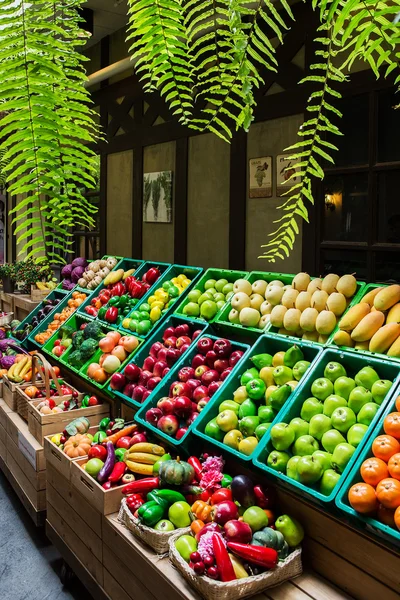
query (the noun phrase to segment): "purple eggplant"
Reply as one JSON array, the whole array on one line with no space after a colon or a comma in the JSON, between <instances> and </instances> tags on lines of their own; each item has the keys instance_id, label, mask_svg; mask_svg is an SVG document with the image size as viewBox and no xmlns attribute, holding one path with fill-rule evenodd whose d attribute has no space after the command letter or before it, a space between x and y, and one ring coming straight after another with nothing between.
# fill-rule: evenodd
<instances>
[{"instance_id":1,"label":"purple eggplant","mask_svg":"<svg viewBox=\"0 0 400 600\"><path fill-rule=\"evenodd\" d=\"M101 484L107 481L114 467L115 463L115 452L114 448L113 443L109 441L106 446L107 450L107 456L104 464L97 476L97 481Z\"/></svg>"},{"instance_id":2,"label":"purple eggplant","mask_svg":"<svg viewBox=\"0 0 400 600\"><path fill-rule=\"evenodd\" d=\"M237 475L232 479L231 486L232 496L234 500L239 502L242 507L247 508L255 505L254 485L251 479L245 475Z\"/></svg>"}]
</instances>

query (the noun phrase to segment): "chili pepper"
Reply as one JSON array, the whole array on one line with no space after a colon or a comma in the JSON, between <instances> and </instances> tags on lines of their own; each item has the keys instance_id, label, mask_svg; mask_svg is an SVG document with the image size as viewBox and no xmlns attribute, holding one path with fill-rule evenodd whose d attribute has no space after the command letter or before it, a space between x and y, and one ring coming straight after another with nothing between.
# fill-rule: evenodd
<instances>
[{"instance_id":1,"label":"chili pepper","mask_svg":"<svg viewBox=\"0 0 400 600\"><path fill-rule=\"evenodd\" d=\"M102 320L105 320L105 316L107 311L107 308L104 306L102 306L98 311L98 318Z\"/></svg>"},{"instance_id":2,"label":"chili pepper","mask_svg":"<svg viewBox=\"0 0 400 600\"><path fill-rule=\"evenodd\" d=\"M117 462L118 461L122 461L124 460L124 456L127 451L127 449L125 448L117 448L115 452Z\"/></svg>"},{"instance_id":3,"label":"chili pepper","mask_svg":"<svg viewBox=\"0 0 400 600\"><path fill-rule=\"evenodd\" d=\"M193 468L195 473L195 476L198 481L200 481L202 475L203 469L202 465L200 461L197 457L193 456L190 456L187 461Z\"/></svg>"},{"instance_id":4,"label":"chili pepper","mask_svg":"<svg viewBox=\"0 0 400 600\"><path fill-rule=\"evenodd\" d=\"M176 502L185 502L185 497L179 492L174 490L164 489L155 489L147 494L147 500L152 501L159 502L159 500L165 501L169 503L170 505Z\"/></svg>"},{"instance_id":5,"label":"chili pepper","mask_svg":"<svg viewBox=\"0 0 400 600\"><path fill-rule=\"evenodd\" d=\"M223 474L223 478L220 483L223 488L227 488L231 486L232 479L233 479L230 475L226 474Z\"/></svg>"},{"instance_id":6,"label":"chili pepper","mask_svg":"<svg viewBox=\"0 0 400 600\"><path fill-rule=\"evenodd\" d=\"M268 489L264 488L260 485L256 485L255 487L254 485L254 493L256 501L257 506L258 506L264 509L268 508L272 505L273 501L272 500L270 491Z\"/></svg>"},{"instance_id":7,"label":"chili pepper","mask_svg":"<svg viewBox=\"0 0 400 600\"><path fill-rule=\"evenodd\" d=\"M95 317L97 317L97 309L92 306L86 306L85 308L85 312L89 315Z\"/></svg>"},{"instance_id":8,"label":"chili pepper","mask_svg":"<svg viewBox=\"0 0 400 600\"><path fill-rule=\"evenodd\" d=\"M215 560L220 574L221 581L226 582L236 580L236 577L234 569L223 541L220 535L214 534L212 538L213 547Z\"/></svg>"},{"instance_id":9,"label":"chili pepper","mask_svg":"<svg viewBox=\"0 0 400 600\"><path fill-rule=\"evenodd\" d=\"M276 567L278 560L278 554L276 550L262 546L249 545L235 542L228 542L227 547L235 554L246 561L259 566L270 569Z\"/></svg>"},{"instance_id":10,"label":"chili pepper","mask_svg":"<svg viewBox=\"0 0 400 600\"><path fill-rule=\"evenodd\" d=\"M126 466L124 462L116 462L110 475L107 480L113 483L117 482L121 479L124 474L126 470Z\"/></svg>"},{"instance_id":11,"label":"chili pepper","mask_svg":"<svg viewBox=\"0 0 400 600\"><path fill-rule=\"evenodd\" d=\"M214 492L211 497L210 502L211 505L215 505L221 502L228 501L226 500L232 501L232 493L230 489L226 488L221 488Z\"/></svg>"},{"instance_id":12,"label":"chili pepper","mask_svg":"<svg viewBox=\"0 0 400 600\"><path fill-rule=\"evenodd\" d=\"M145 525L149 527L153 527L157 522L163 518L165 511L165 507L158 503L153 501L149 501L140 506L138 510L138 516L141 522Z\"/></svg>"},{"instance_id":13,"label":"chili pepper","mask_svg":"<svg viewBox=\"0 0 400 600\"><path fill-rule=\"evenodd\" d=\"M140 494L131 494L131 495L127 497L127 505L129 509L133 512L134 512L141 506L145 503L144 500Z\"/></svg>"},{"instance_id":14,"label":"chili pepper","mask_svg":"<svg viewBox=\"0 0 400 600\"><path fill-rule=\"evenodd\" d=\"M85 395L83 399L81 404L81 408L85 408L89 406L89 395Z\"/></svg>"},{"instance_id":15,"label":"chili pepper","mask_svg":"<svg viewBox=\"0 0 400 600\"><path fill-rule=\"evenodd\" d=\"M118 312L118 308L114 307L111 307L107 309L105 316L105 320L110 323L116 323L119 314Z\"/></svg>"},{"instance_id":16,"label":"chili pepper","mask_svg":"<svg viewBox=\"0 0 400 600\"><path fill-rule=\"evenodd\" d=\"M213 513L214 508L207 503L201 500L197 500L191 507L191 512L199 519L205 522L211 522Z\"/></svg>"},{"instance_id":17,"label":"chili pepper","mask_svg":"<svg viewBox=\"0 0 400 600\"><path fill-rule=\"evenodd\" d=\"M99 428L101 431L105 431L108 429L110 422L110 418L106 417L101 420L99 424Z\"/></svg>"},{"instance_id":18,"label":"chili pepper","mask_svg":"<svg viewBox=\"0 0 400 600\"><path fill-rule=\"evenodd\" d=\"M126 485L126 486L122 491L124 495L128 495L134 493L139 493L146 494L153 490L159 487L159 477L149 477L142 479L138 480Z\"/></svg>"}]
</instances>

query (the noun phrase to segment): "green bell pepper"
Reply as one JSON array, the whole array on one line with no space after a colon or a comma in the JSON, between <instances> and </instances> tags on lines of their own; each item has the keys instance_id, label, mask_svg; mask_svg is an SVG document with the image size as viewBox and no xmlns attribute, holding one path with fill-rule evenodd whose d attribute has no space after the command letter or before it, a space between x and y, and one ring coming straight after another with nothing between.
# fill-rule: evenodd
<instances>
[{"instance_id":1,"label":"green bell pepper","mask_svg":"<svg viewBox=\"0 0 400 600\"><path fill-rule=\"evenodd\" d=\"M231 484L233 478L229 475L227 474L223 474L223 478L220 483L223 488L228 488L232 485Z\"/></svg>"},{"instance_id":2,"label":"green bell pepper","mask_svg":"<svg viewBox=\"0 0 400 600\"><path fill-rule=\"evenodd\" d=\"M101 420L99 424L99 429L102 431L107 431L109 424L111 420L110 418L106 417Z\"/></svg>"},{"instance_id":3,"label":"green bell pepper","mask_svg":"<svg viewBox=\"0 0 400 600\"><path fill-rule=\"evenodd\" d=\"M124 460L124 456L127 451L127 449L125 448L119 448L115 450L115 456L117 461L122 461Z\"/></svg>"},{"instance_id":4,"label":"green bell pepper","mask_svg":"<svg viewBox=\"0 0 400 600\"><path fill-rule=\"evenodd\" d=\"M104 306L102 306L98 311L98 318L102 320L105 320L105 315L107 311L107 308Z\"/></svg>"},{"instance_id":5,"label":"green bell pepper","mask_svg":"<svg viewBox=\"0 0 400 600\"><path fill-rule=\"evenodd\" d=\"M186 502L185 497L179 492L174 490L166 489L155 489L147 494L147 501L153 501L158 503L162 503L167 502L169 506L176 502Z\"/></svg>"},{"instance_id":6,"label":"green bell pepper","mask_svg":"<svg viewBox=\"0 0 400 600\"><path fill-rule=\"evenodd\" d=\"M166 502L162 504L154 501L149 501L140 506L138 510L138 516L140 521L145 525L149 527L153 527L158 521L162 519L165 513L166 507L167 509Z\"/></svg>"},{"instance_id":7,"label":"green bell pepper","mask_svg":"<svg viewBox=\"0 0 400 600\"><path fill-rule=\"evenodd\" d=\"M118 307L123 309L128 303L129 298L128 297L125 293L124 295L120 296L119 299Z\"/></svg>"},{"instance_id":8,"label":"green bell pepper","mask_svg":"<svg viewBox=\"0 0 400 600\"><path fill-rule=\"evenodd\" d=\"M120 297L118 296L112 296L108 302L107 307L118 307L120 302Z\"/></svg>"},{"instance_id":9,"label":"green bell pepper","mask_svg":"<svg viewBox=\"0 0 400 600\"><path fill-rule=\"evenodd\" d=\"M81 408L85 408L89 406L89 395L85 395L83 399L81 404Z\"/></svg>"},{"instance_id":10,"label":"green bell pepper","mask_svg":"<svg viewBox=\"0 0 400 600\"><path fill-rule=\"evenodd\" d=\"M96 432L94 436L93 441L95 444L99 444L102 443L107 436L106 432L101 430L97 432Z\"/></svg>"}]
</instances>

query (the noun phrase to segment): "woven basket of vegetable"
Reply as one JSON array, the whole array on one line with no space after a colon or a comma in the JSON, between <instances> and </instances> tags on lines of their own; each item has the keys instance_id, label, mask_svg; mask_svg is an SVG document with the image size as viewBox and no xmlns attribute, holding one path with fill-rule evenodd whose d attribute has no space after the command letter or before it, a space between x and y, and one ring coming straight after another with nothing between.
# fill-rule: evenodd
<instances>
[{"instance_id":1,"label":"woven basket of vegetable","mask_svg":"<svg viewBox=\"0 0 400 600\"><path fill-rule=\"evenodd\" d=\"M261 574L248 577L227 582L217 581L203 575L199 576L194 571L176 550L175 543L182 535L190 534L190 528L171 533L173 533L169 540L169 558L172 563L189 583L194 588L207 600L240 600L259 593L268 588L277 586L302 574L301 547L294 549L285 560L279 561L275 568Z\"/></svg>"},{"instance_id":2,"label":"woven basket of vegetable","mask_svg":"<svg viewBox=\"0 0 400 600\"><path fill-rule=\"evenodd\" d=\"M125 499L123 499L121 505L118 517L121 522L137 537L153 549L158 555L166 555L169 551L169 540L173 535L179 533L181 536L187 529L178 529L168 532L159 532L154 529L144 525L136 518L133 515L128 507Z\"/></svg>"}]
</instances>

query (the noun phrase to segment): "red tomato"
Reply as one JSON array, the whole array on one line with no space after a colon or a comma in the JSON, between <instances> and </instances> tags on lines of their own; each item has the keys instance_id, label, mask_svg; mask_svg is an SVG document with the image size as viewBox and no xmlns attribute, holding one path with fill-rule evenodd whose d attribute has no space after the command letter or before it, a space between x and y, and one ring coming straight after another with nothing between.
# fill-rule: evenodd
<instances>
[{"instance_id":1,"label":"red tomato","mask_svg":"<svg viewBox=\"0 0 400 600\"><path fill-rule=\"evenodd\" d=\"M58 338L56 341L55 339L54 346L55 347L56 347L60 345L61 343L61 342Z\"/></svg>"},{"instance_id":2,"label":"red tomato","mask_svg":"<svg viewBox=\"0 0 400 600\"><path fill-rule=\"evenodd\" d=\"M88 454L88 458L97 458L103 461L106 459L107 455L107 448L101 445L94 445L89 449Z\"/></svg>"},{"instance_id":3,"label":"red tomato","mask_svg":"<svg viewBox=\"0 0 400 600\"><path fill-rule=\"evenodd\" d=\"M90 406L94 406L99 404L99 402L96 396L91 396L88 401L88 405Z\"/></svg>"},{"instance_id":4,"label":"red tomato","mask_svg":"<svg viewBox=\"0 0 400 600\"><path fill-rule=\"evenodd\" d=\"M213 505L226 501L232 501L232 493L230 489L226 488L221 488L212 494L210 502L212 506Z\"/></svg>"},{"instance_id":5,"label":"red tomato","mask_svg":"<svg viewBox=\"0 0 400 600\"><path fill-rule=\"evenodd\" d=\"M131 438L127 436L123 436L118 440L116 444L117 448L123 448L128 449L130 446L131 442Z\"/></svg>"}]
</instances>

